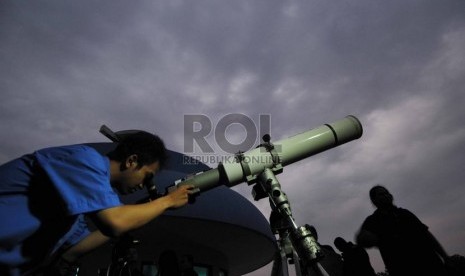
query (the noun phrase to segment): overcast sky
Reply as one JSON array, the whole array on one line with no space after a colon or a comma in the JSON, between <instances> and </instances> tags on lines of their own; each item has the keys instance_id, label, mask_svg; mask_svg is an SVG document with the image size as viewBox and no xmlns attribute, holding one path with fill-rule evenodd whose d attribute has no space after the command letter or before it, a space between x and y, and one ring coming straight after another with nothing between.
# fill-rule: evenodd
<instances>
[{"instance_id":1,"label":"overcast sky","mask_svg":"<svg viewBox=\"0 0 465 276\"><path fill-rule=\"evenodd\" d=\"M41 147L87 142L107 142L98 130L103 123L115 130L142 129L159 134L171 150L184 152L184 114L202 114L208 116L214 125L228 113L239 113L248 116L258 125L259 114L271 114L271 137L279 139L341 119L350 114L357 116L365 129L362 138L288 166L278 177L291 202L297 224L314 224L319 232L321 243L332 244L337 235L351 240L365 218L374 211L368 197L368 190L375 184L385 185L393 194L397 205L411 210L426 224L450 254L465 254L465 169L465 108L465 1L404 0L296 1L266 0L200 1L11 1L0 1L0 164ZM248 135L243 127L235 123L226 132L231 142L239 141ZM375 250L370 255L377 271L385 270ZM250 199L250 186L238 185L235 189ZM268 201L253 202L268 217ZM211 135L207 139L222 156ZM265 269L249 275L267 275Z\"/></svg>"}]
</instances>

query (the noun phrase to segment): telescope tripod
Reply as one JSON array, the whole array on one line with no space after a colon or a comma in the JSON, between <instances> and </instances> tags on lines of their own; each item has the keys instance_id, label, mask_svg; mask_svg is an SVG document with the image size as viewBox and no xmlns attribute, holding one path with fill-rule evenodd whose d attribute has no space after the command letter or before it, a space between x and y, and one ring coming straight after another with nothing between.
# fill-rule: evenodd
<instances>
[{"instance_id":1,"label":"telescope tripod","mask_svg":"<svg viewBox=\"0 0 465 276\"><path fill-rule=\"evenodd\" d=\"M310 230L308 225L298 227L293 217L290 204L286 194L282 191L281 186L272 169L266 168L257 178L257 182L253 188L252 194L255 200L268 196L272 210L270 218L270 226L274 234L278 234L279 238L277 241L279 250L275 258L272 271L272 276L289 276L289 271L288 263L295 265L296 276L311 276L315 275L322 276L330 276L318 261L324 257L319 245Z\"/></svg>"},{"instance_id":2,"label":"telescope tripod","mask_svg":"<svg viewBox=\"0 0 465 276\"><path fill-rule=\"evenodd\" d=\"M98 276L123 276L140 275L136 268L137 260L138 256L137 255L136 245L140 242L128 234L124 234L113 246L112 253L112 262L108 267L103 269L99 269Z\"/></svg>"}]
</instances>

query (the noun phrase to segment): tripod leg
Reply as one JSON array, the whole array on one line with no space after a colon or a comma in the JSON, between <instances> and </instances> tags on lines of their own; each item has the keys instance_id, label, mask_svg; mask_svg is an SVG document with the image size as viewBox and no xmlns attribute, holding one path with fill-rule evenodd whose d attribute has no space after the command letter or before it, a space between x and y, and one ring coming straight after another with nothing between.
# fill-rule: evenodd
<instances>
[{"instance_id":1,"label":"tripod leg","mask_svg":"<svg viewBox=\"0 0 465 276\"><path fill-rule=\"evenodd\" d=\"M297 276L306 276L308 275L308 271L304 270L306 269L301 269L304 267L302 261L299 257L295 251L294 252L294 258L295 262L294 264L296 275Z\"/></svg>"},{"instance_id":2,"label":"tripod leg","mask_svg":"<svg viewBox=\"0 0 465 276\"><path fill-rule=\"evenodd\" d=\"M289 276L288 269L287 257L285 251L284 253L284 249L281 249L280 251L275 254L275 256L272 269L271 276Z\"/></svg>"},{"instance_id":3,"label":"tripod leg","mask_svg":"<svg viewBox=\"0 0 465 276\"><path fill-rule=\"evenodd\" d=\"M329 274L323 267L319 262L315 262L317 263L312 264L307 270L309 274L309 275L326 276L330 276Z\"/></svg>"}]
</instances>

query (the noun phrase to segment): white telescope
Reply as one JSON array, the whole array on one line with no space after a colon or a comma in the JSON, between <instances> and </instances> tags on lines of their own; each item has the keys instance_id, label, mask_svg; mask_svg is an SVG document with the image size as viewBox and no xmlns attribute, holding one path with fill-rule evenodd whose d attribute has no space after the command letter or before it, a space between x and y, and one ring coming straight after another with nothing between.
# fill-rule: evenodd
<instances>
[{"instance_id":1,"label":"white telescope","mask_svg":"<svg viewBox=\"0 0 465 276\"><path fill-rule=\"evenodd\" d=\"M355 116L349 115L343 119L329 124L325 124L321 126L293 136L271 143L269 141L269 136L264 138L265 142L254 149L244 153L240 153L236 154L236 162L227 163L220 163L216 169L212 169L181 180L176 181L175 186L188 185L193 185L195 193L209 190L220 185L224 185L231 187L244 182L251 184L255 182L257 176L263 172L267 168L272 169L275 174L281 173L283 167L319 153L359 138L362 136L363 130L361 123Z\"/></svg>"}]
</instances>

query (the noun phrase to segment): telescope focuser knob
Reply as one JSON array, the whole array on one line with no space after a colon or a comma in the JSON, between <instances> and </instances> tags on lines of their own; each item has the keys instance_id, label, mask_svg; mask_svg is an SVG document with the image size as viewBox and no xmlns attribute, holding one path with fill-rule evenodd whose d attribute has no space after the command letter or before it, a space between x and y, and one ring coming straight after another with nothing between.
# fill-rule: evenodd
<instances>
[{"instance_id":1,"label":"telescope focuser knob","mask_svg":"<svg viewBox=\"0 0 465 276\"><path fill-rule=\"evenodd\" d=\"M268 134L264 134L266 135L263 135L262 139L265 143L269 143L271 140L271 136Z\"/></svg>"}]
</instances>

